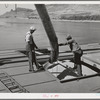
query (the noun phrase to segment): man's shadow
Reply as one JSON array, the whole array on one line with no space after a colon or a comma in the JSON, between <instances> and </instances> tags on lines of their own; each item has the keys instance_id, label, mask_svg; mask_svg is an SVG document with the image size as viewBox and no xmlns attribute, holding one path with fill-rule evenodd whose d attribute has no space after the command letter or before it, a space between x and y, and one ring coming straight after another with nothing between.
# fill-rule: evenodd
<instances>
[{"instance_id":1,"label":"man's shadow","mask_svg":"<svg viewBox=\"0 0 100 100\"><path fill-rule=\"evenodd\" d=\"M78 77L78 75L74 72L72 68L67 68L56 77L60 80L61 80L65 78L67 76L71 76Z\"/></svg>"},{"instance_id":2,"label":"man's shadow","mask_svg":"<svg viewBox=\"0 0 100 100\"><path fill-rule=\"evenodd\" d=\"M1 66L8 63L8 62L12 60L6 59L0 59L0 66Z\"/></svg>"}]
</instances>

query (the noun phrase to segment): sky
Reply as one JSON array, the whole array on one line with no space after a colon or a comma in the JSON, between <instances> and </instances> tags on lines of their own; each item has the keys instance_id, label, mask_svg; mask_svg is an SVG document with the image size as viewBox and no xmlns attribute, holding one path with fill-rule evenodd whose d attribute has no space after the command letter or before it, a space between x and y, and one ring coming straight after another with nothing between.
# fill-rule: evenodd
<instances>
[{"instance_id":1,"label":"sky","mask_svg":"<svg viewBox=\"0 0 100 100\"><path fill-rule=\"evenodd\" d=\"M12 10L10 9L15 9L15 4L0 4L0 15L4 14L6 12ZM34 11L35 7L34 4L17 4L17 7L26 8L33 9Z\"/></svg>"}]
</instances>

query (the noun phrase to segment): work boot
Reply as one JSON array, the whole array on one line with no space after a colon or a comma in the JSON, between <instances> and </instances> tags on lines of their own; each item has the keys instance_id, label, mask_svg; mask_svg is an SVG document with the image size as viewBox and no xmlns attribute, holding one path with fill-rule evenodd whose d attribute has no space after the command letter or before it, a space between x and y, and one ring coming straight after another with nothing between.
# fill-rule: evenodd
<instances>
[{"instance_id":1,"label":"work boot","mask_svg":"<svg viewBox=\"0 0 100 100\"><path fill-rule=\"evenodd\" d=\"M38 70L42 70L45 69L41 66L39 66Z\"/></svg>"},{"instance_id":2,"label":"work boot","mask_svg":"<svg viewBox=\"0 0 100 100\"><path fill-rule=\"evenodd\" d=\"M77 65L75 63L73 69L74 70L76 70L77 69Z\"/></svg>"},{"instance_id":3,"label":"work boot","mask_svg":"<svg viewBox=\"0 0 100 100\"><path fill-rule=\"evenodd\" d=\"M72 68L75 73L77 71L77 67L74 67Z\"/></svg>"},{"instance_id":4,"label":"work boot","mask_svg":"<svg viewBox=\"0 0 100 100\"><path fill-rule=\"evenodd\" d=\"M35 73L35 70L29 70L29 72L31 72Z\"/></svg>"},{"instance_id":5,"label":"work boot","mask_svg":"<svg viewBox=\"0 0 100 100\"><path fill-rule=\"evenodd\" d=\"M42 65L38 63L38 70L43 70L44 69Z\"/></svg>"}]
</instances>

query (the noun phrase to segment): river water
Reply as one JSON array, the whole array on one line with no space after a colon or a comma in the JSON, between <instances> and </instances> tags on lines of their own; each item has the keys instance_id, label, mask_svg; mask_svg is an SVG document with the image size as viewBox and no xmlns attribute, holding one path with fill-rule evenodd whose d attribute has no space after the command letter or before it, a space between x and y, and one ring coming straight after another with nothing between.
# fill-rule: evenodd
<instances>
[{"instance_id":1,"label":"river water","mask_svg":"<svg viewBox=\"0 0 100 100\"><path fill-rule=\"evenodd\" d=\"M45 31L42 24L40 20L32 19L14 19L16 18L8 19L10 18L2 19L1 17L0 22L0 50L12 49L16 49L25 48L25 35L27 31L28 31L30 26L35 25L35 26L37 29L35 33L33 34L34 38L34 39L36 43L39 48L46 48L50 46L49 43L49 41ZM67 34L71 34L76 41L80 44L95 43L100 42L100 22L86 22L66 21L52 21L53 26L55 31L58 38L58 42L61 43L61 42L65 42L66 40L65 38Z\"/></svg>"}]
</instances>

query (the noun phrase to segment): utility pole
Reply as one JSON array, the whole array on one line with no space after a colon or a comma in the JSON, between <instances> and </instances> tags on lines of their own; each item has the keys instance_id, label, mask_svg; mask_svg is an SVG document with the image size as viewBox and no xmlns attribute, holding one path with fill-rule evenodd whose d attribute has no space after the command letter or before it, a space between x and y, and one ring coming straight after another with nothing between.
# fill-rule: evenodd
<instances>
[{"instance_id":1,"label":"utility pole","mask_svg":"<svg viewBox=\"0 0 100 100\"><path fill-rule=\"evenodd\" d=\"M17 17L17 4L15 4L15 17Z\"/></svg>"},{"instance_id":2,"label":"utility pole","mask_svg":"<svg viewBox=\"0 0 100 100\"><path fill-rule=\"evenodd\" d=\"M57 61L59 52L58 41L58 39L55 32L52 24L49 16L45 6L44 4L35 4L35 6L41 19L46 32L50 42L51 48L51 53L49 62L52 63L56 61Z\"/></svg>"}]
</instances>

